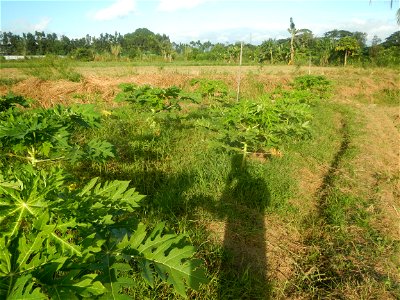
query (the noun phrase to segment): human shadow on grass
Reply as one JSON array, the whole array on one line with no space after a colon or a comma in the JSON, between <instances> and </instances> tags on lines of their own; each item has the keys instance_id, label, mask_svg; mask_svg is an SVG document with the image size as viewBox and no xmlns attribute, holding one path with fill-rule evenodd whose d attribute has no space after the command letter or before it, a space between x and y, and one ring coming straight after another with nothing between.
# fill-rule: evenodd
<instances>
[{"instance_id":1,"label":"human shadow on grass","mask_svg":"<svg viewBox=\"0 0 400 300\"><path fill-rule=\"evenodd\" d=\"M250 172L248 164L242 160L242 155L234 155L231 160L231 169L226 181L225 188L217 208L217 214L222 218L226 220L225 225L223 241L223 245L224 253L221 265L219 283L219 299L269 299L271 288L268 282L267 277L266 239L265 238L266 233L264 213L266 208L270 202L270 192L267 184L264 179Z\"/></svg>"},{"instance_id":2,"label":"human shadow on grass","mask_svg":"<svg viewBox=\"0 0 400 300\"><path fill-rule=\"evenodd\" d=\"M163 154L161 149L138 149L130 146L120 150L119 164L115 164L105 172L101 172L88 166L84 166L74 171L89 178L97 175L104 180L130 180L133 187L142 194L147 195L143 209L154 213L159 218L165 220L173 227L182 215L190 219L198 206L209 210L214 219L225 220L223 243L223 252L218 274L218 299L270 299L270 286L266 278L266 271L267 267L264 212L270 202L270 194L267 182L253 170L251 166L242 162L242 156L238 155L232 156L230 170L225 182L225 187L219 200L200 196L190 197L184 194L196 183L195 173L187 170L172 174L158 167ZM133 170L122 166L138 159L143 161L142 169Z\"/></svg>"}]
</instances>

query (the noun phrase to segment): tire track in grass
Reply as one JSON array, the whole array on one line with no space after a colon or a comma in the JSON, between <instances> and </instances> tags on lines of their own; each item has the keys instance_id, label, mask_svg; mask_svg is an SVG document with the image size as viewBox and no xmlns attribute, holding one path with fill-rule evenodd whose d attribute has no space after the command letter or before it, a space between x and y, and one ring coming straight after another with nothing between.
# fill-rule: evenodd
<instances>
[{"instance_id":1,"label":"tire track in grass","mask_svg":"<svg viewBox=\"0 0 400 300\"><path fill-rule=\"evenodd\" d=\"M399 295L400 284L394 279L375 267L377 263L385 254L384 248L391 244L380 233L371 226L368 208L374 200L362 198L347 191L348 185L346 173L349 163L352 163L352 138L355 133L352 127L354 122L351 115L346 108L341 113L340 127L338 131L341 135L340 145L323 179L322 183L315 196L318 206L317 212L306 218L306 237L304 243L308 249L306 255L297 262L298 271L289 296L298 296L315 299L396 299Z\"/></svg>"},{"instance_id":2,"label":"tire track in grass","mask_svg":"<svg viewBox=\"0 0 400 300\"><path fill-rule=\"evenodd\" d=\"M305 281L308 281L306 291L314 297L327 296L332 297L329 291L336 285L335 275L331 267L331 254L328 247L325 247L324 243L333 244L330 242L330 234L327 229L329 216L327 216L327 210L329 207L331 196L334 191L340 167L345 155L349 148L350 140L347 123L342 113L340 116L340 126L338 130L341 135L341 142L337 152L334 156L326 174L323 177L322 183L315 195L316 200L318 207L316 215L312 217L313 221L310 234L306 237L305 244L311 248L308 259L308 265L303 266L303 276Z\"/></svg>"},{"instance_id":3,"label":"tire track in grass","mask_svg":"<svg viewBox=\"0 0 400 300\"><path fill-rule=\"evenodd\" d=\"M342 115L340 128L340 132L342 136L342 140L338 151L335 155L329 168L326 174L323 179L322 184L318 190L317 195L319 201L320 215L322 212L326 205L327 198L329 195L331 190L334 186L334 182L337 175L340 164L346 152L349 148L350 138L347 126L348 126Z\"/></svg>"}]
</instances>

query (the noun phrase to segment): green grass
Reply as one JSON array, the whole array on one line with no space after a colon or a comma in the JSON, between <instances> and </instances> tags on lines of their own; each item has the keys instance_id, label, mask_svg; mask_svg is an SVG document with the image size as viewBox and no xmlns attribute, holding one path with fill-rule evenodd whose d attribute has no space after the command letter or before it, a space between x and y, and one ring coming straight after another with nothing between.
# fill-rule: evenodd
<instances>
[{"instance_id":1,"label":"green grass","mask_svg":"<svg viewBox=\"0 0 400 300\"><path fill-rule=\"evenodd\" d=\"M318 192L319 203L317 211L306 217L303 222L304 235L308 246L308 254L299 261L298 277L291 282L286 291L288 295L306 295L311 298L348 298L349 289L354 293L352 297L358 297L367 291L368 297L381 298L386 292L396 298L400 296L400 287L393 275L375 269L375 265L384 257L389 260L397 261L391 257L391 253L397 253L398 243L386 237L373 227L372 222L377 216L372 213L370 209L375 203L376 199L363 195L354 195L351 191L354 183L348 176L341 176L346 172L352 172L351 161L358 152L352 145L353 138L361 133L355 112L345 107L335 107L342 117L341 126L336 132L336 153L328 152L332 155L330 168L326 173L323 183Z\"/></svg>"},{"instance_id":2,"label":"green grass","mask_svg":"<svg viewBox=\"0 0 400 300\"><path fill-rule=\"evenodd\" d=\"M67 58L61 58L54 56L50 56L40 59L35 59L29 60L27 65L23 69L23 71L26 75L36 77L42 80L57 80L62 79L74 82L78 82L82 79L82 75L76 71L71 60Z\"/></svg>"},{"instance_id":3,"label":"green grass","mask_svg":"<svg viewBox=\"0 0 400 300\"><path fill-rule=\"evenodd\" d=\"M104 118L102 128L91 132L91 136L82 136L77 139L88 139L92 137L100 137L114 144L117 150L117 158L103 166L95 165L80 165L70 170L83 180L99 175L103 180L115 179L128 180L141 193L147 195L143 209L144 222L150 225L160 221L166 221L169 228L177 232L186 232L199 250L199 255L209 266L209 275L213 281L198 294L194 293L193 298L210 299L266 299L272 295L273 282L266 283L265 231L264 216L268 214L287 215L295 214L297 209L287 201L294 197L297 188L293 165L297 162L292 159L289 153L281 158L269 158L267 162L248 159L246 164L242 166L242 156L215 146L214 141L218 133L195 125L198 119L213 121L213 113L196 104L190 110L174 114L166 113L156 114L137 109L137 106L125 106L114 109L111 116ZM207 225L211 222L225 222L225 232L222 244L210 242L208 237L210 233ZM238 235L242 247L252 247L246 240L254 241L262 254L257 256L258 265L251 264L254 257L249 256L246 249L239 251L238 247L232 247ZM163 298L173 298L171 290L164 288L150 293ZM142 296L148 295L148 291L144 288ZM288 148L295 146L287 144Z\"/></svg>"},{"instance_id":4,"label":"green grass","mask_svg":"<svg viewBox=\"0 0 400 300\"><path fill-rule=\"evenodd\" d=\"M5 86L10 87L17 83L21 81L23 79L11 78L0 78L0 86Z\"/></svg>"},{"instance_id":5,"label":"green grass","mask_svg":"<svg viewBox=\"0 0 400 300\"><path fill-rule=\"evenodd\" d=\"M311 109L314 118L311 124L311 136L308 140L287 141L281 146L283 157L248 158L244 166L237 154L215 145L219 133L197 125L200 121L215 122L214 116L208 105L196 104L175 113L162 112L155 114L128 104L112 109L100 104L102 108L112 112L111 116L103 116L102 128L79 134L75 138L80 141L96 137L107 140L115 146L117 157L104 165L86 164L71 166L69 171L83 182L97 175L103 180L117 179L131 181L131 185L141 193L147 195L140 210L141 220L150 226L164 220L168 229L185 234L198 249L197 256L204 260L211 281L198 292L190 291L189 299L273 299L282 294L289 298L299 296L306 298L347 298L346 289L352 284L355 290L371 288L376 298L382 289L396 295L400 286L387 274L375 274L372 266L382 257L388 257L398 245L378 232L371 224L374 217L368 209L376 199L350 193L352 182L342 178L342 169L351 173L351 161L357 152L352 143L352 138L360 133L356 112L344 106L325 99L310 99ZM266 215L275 217L296 227L304 238L304 255L299 258L295 272L284 284L272 278L265 279L267 274L263 264L267 263L264 219ZM128 292L133 299L176 299L176 294L166 285L158 282L152 290L133 272L132 277L137 279ZM300 194L300 182L307 180L300 176L302 168L323 176L322 186L314 193L304 191ZM247 99L265 97L264 88L253 73L246 76L248 84L243 91ZM222 103L207 99L207 103L214 107L230 106L229 101ZM252 263L255 257L245 247L264 250L256 255L257 263ZM214 232L209 224L218 224L224 228L223 233ZM92 67L108 65L113 63L88 63ZM214 234L219 234L219 240L210 238ZM301 92L295 97L304 97ZM85 95L75 95L81 99Z\"/></svg>"},{"instance_id":6,"label":"green grass","mask_svg":"<svg viewBox=\"0 0 400 300\"><path fill-rule=\"evenodd\" d=\"M119 60L111 61L98 61L82 62L76 61L77 66L82 67L96 68L111 67L122 67L145 66L157 67L180 66L231 66L236 64L229 63L222 61L192 61L178 60L171 62L167 62L162 59L157 60L141 61L142 60L118 61ZM0 69L5 68L23 68L29 66L30 62L37 59L26 59L22 60L5 61L0 64ZM244 66L254 66L260 64L254 63L245 63Z\"/></svg>"}]
</instances>

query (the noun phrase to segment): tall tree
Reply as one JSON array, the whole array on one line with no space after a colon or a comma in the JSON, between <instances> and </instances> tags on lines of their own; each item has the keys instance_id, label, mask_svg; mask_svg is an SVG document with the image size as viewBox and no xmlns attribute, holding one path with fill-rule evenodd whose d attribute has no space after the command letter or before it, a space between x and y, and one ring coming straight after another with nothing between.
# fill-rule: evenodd
<instances>
[{"instance_id":1,"label":"tall tree","mask_svg":"<svg viewBox=\"0 0 400 300\"><path fill-rule=\"evenodd\" d=\"M335 49L337 51L345 52L344 53L344 66L348 65L347 64L347 60L348 56L354 53L360 49L360 46L356 38L347 36L342 38L338 41L338 43Z\"/></svg>"},{"instance_id":2,"label":"tall tree","mask_svg":"<svg viewBox=\"0 0 400 300\"><path fill-rule=\"evenodd\" d=\"M261 62L268 60L269 60L272 65L274 62L274 53L277 47L277 45L276 40L270 38L266 41L263 42L260 46L260 51L258 57L258 61Z\"/></svg>"}]
</instances>

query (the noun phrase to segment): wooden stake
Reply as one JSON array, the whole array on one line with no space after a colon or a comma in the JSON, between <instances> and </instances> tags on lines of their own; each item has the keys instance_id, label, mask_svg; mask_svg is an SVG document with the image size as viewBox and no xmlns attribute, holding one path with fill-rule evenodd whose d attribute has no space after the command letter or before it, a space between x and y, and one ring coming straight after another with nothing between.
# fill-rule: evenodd
<instances>
[{"instance_id":1,"label":"wooden stake","mask_svg":"<svg viewBox=\"0 0 400 300\"><path fill-rule=\"evenodd\" d=\"M239 63L238 73L237 90L237 95L236 100L239 101L240 90L241 76L242 57L243 51L243 42L241 42L240 54Z\"/></svg>"}]
</instances>

